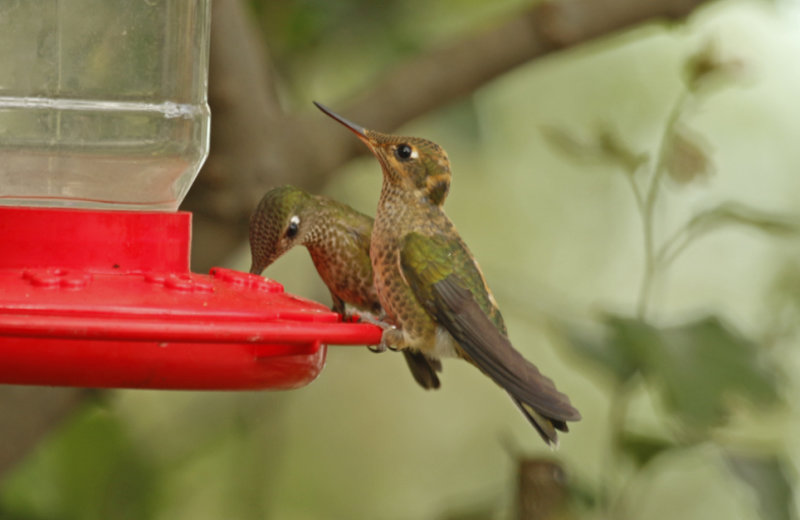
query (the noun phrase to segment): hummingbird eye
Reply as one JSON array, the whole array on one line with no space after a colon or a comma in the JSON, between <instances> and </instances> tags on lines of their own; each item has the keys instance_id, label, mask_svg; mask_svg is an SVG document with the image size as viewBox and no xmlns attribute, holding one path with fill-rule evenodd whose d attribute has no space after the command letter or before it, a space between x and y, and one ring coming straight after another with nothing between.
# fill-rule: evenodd
<instances>
[{"instance_id":1,"label":"hummingbird eye","mask_svg":"<svg viewBox=\"0 0 800 520\"><path fill-rule=\"evenodd\" d=\"M414 149L410 145L406 144L399 144L395 149L395 154L399 160L404 161L408 160L416 156Z\"/></svg>"},{"instance_id":2,"label":"hummingbird eye","mask_svg":"<svg viewBox=\"0 0 800 520\"><path fill-rule=\"evenodd\" d=\"M287 238L292 239L297 235L299 228L300 220L298 216L293 216L290 220L289 226L288 226L285 234Z\"/></svg>"}]
</instances>

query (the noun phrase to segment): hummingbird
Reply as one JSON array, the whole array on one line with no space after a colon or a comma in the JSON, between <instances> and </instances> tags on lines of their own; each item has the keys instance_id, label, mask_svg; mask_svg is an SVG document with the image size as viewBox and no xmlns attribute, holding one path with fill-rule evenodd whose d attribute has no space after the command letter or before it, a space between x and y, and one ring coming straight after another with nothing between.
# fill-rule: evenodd
<instances>
[{"instance_id":1,"label":"hummingbird","mask_svg":"<svg viewBox=\"0 0 800 520\"><path fill-rule=\"evenodd\" d=\"M277 259L296 245L306 246L318 273L330 292L332 299L332 310L346 316L356 315L368 321L380 323L383 313L373 281L373 271L369 256L373 219L340 202L324 196L313 195L293 186L287 185L271 189L264 195L250 219L249 236L251 251L251 274L260 274ZM438 359L430 358L421 352L406 350L402 352L414 379L425 389L440 388L440 381L436 373L441 371L441 364Z\"/></svg>"},{"instance_id":2,"label":"hummingbird","mask_svg":"<svg viewBox=\"0 0 800 520\"><path fill-rule=\"evenodd\" d=\"M556 430L568 432L567 421L580 421L581 415L571 404L568 397L557 390L553 382L522 356L511 344L502 315L476 260L443 210L451 179L450 163L446 151L435 143L426 139L391 135L367 129L343 118L315 101L318 108L353 132L365 144L382 166L383 180L371 238L370 255L378 298L384 312L384 319L391 327L384 329L381 344L395 350L420 352L429 358L458 357L472 363L508 393L548 446L558 442Z\"/></svg>"}]
</instances>

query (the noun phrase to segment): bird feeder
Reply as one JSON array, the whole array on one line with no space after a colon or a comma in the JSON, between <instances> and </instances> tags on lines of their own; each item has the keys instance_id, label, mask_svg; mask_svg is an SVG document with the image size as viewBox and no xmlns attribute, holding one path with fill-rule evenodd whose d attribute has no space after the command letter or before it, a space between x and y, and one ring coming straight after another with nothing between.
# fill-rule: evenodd
<instances>
[{"instance_id":1,"label":"bird feeder","mask_svg":"<svg viewBox=\"0 0 800 520\"><path fill-rule=\"evenodd\" d=\"M323 305L285 293L279 282L230 269L213 268L208 275L190 272L191 213L176 211L208 154L209 114L206 98L210 10L208 0L157 0L142 2L73 0L69 2L0 2L0 383L115 388L194 389L280 389L301 387L316 378L325 363L326 345L373 344L380 340L380 329L371 325L345 322Z\"/></svg>"}]
</instances>

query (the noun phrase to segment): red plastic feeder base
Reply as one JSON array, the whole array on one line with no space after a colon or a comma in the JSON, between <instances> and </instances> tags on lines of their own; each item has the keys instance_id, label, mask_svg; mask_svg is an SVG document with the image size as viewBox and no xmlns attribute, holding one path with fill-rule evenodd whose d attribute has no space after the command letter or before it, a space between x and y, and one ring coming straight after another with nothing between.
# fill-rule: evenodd
<instances>
[{"instance_id":1,"label":"red plastic feeder base","mask_svg":"<svg viewBox=\"0 0 800 520\"><path fill-rule=\"evenodd\" d=\"M216 267L207 276L189 272L190 213L101 211L0 207L0 383L63 386L168 389L290 389L311 383L323 369L327 344L369 345L380 342L380 328L366 324L341 322L341 317L320 304L285 293L280 283L250 274Z\"/></svg>"}]
</instances>

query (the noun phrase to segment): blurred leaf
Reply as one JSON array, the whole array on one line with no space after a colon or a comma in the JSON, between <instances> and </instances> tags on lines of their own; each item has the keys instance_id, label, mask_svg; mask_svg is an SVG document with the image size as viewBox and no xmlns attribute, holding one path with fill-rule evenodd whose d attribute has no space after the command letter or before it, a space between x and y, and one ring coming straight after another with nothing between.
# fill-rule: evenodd
<instances>
[{"instance_id":1,"label":"blurred leaf","mask_svg":"<svg viewBox=\"0 0 800 520\"><path fill-rule=\"evenodd\" d=\"M767 302L769 319L768 326L767 340L775 342L784 341L792 341L797 335L800 330L800 261L795 260L787 262L781 267L771 283L769 295Z\"/></svg>"},{"instance_id":2,"label":"blurred leaf","mask_svg":"<svg viewBox=\"0 0 800 520\"><path fill-rule=\"evenodd\" d=\"M702 429L721 423L727 416L728 406L732 397L741 397L759 405L778 402L777 377L767 364L761 348L713 316L670 328L657 328L638 319L609 315L605 320L606 333L592 336L568 328L566 335L571 345L578 354L596 363L622 383L638 371L659 387L665 404L685 424Z\"/></svg>"},{"instance_id":3,"label":"blurred leaf","mask_svg":"<svg viewBox=\"0 0 800 520\"><path fill-rule=\"evenodd\" d=\"M153 517L157 486L156 471L129 441L122 426L116 417L97 407L89 407L71 420L60 432L44 445L4 482L0 492L0 509L4 517L55 518L66 520L143 520Z\"/></svg>"},{"instance_id":4,"label":"blurred leaf","mask_svg":"<svg viewBox=\"0 0 800 520\"><path fill-rule=\"evenodd\" d=\"M666 451L675 448L676 444L668 439L646 435L636 434L629 432L624 432L618 440L619 446L623 452L627 455L640 467L645 465L650 462L653 458Z\"/></svg>"},{"instance_id":5,"label":"blurred leaf","mask_svg":"<svg viewBox=\"0 0 800 520\"><path fill-rule=\"evenodd\" d=\"M569 488L570 500L571 505L575 506L580 509L589 510L597 508L601 502L608 502L607 489L603 488L598 488L588 481L583 479L579 475L571 474L567 483Z\"/></svg>"},{"instance_id":6,"label":"blurred leaf","mask_svg":"<svg viewBox=\"0 0 800 520\"><path fill-rule=\"evenodd\" d=\"M644 153L636 153L622 140L618 133L607 125L603 125L598 131L594 142L590 142L580 139L573 134L563 129L556 127L545 126L540 129L546 140L556 149L573 159L586 161L609 162L620 166L625 173L634 174L648 159L648 155Z\"/></svg>"},{"instance_id":7,"label":"blurred leaf","mask_svg":"<svg viewBox=\"0 0 800 520\"><path fill-rule=\"evenodd\" d=\"M281 2L265 2L261 0L249 0L250 7L261 27L272 52L279 61L290 60L313 49L320 44L336 39L337 35L353 31L370 41L373 46L388 46L395 43L395 39L407 32L404 25L409 23L405 17L398 16L401 3L394 1L389 1L378 4L364 0L340 0L336 2L321 0L312 0ZM371 35L384 34L385 38L370 38Z\"/></svg>"},{"instance_id":8,"label":"blurred leaf","mask_svg":"<svg viewBox=\"0 0 800 520\"><path fill-rule=\"evenodd\" d=\"M616 341L633 343L625 349L637 354L639 366L645 376L660 385L665 403L685 423L702 428L718 424L727 417L727 405L731 397L738 396L760 404L775 403L778 398L776 375L766 364L760 347L714 317L709 317L677 327L659 329L635 319L611 317L608 322L617 330Z\"/></svg>"},{"instance_id":9,"label":"blurred leaf","mask_svg":"<svg viewBox=\"0 0 800 520\"><path fill-rule=\"evenodd\" d=\"M793 490L793 484L788 474L785 462L777 456L772 454L761 456L740 455L728 453L725 457L725 461L736 476L751 487L756 494L758 499L761 518L765 520L794 520L798 517L795 512Z\"/></svg>"},{"instance_id":10,"label":"blurred leaf","mask_svg":"<svg viewBox=\"0 0 800 520\"><path fill-rule=\"evenodd\" d=\"M598 149L594 144L586 142L578 138L573 134L559 127L547 126L543 126L539 128L546 141L554 148L566 155L575 159L586 160L599 160L601 156Z\"/></svg>"},{"instance_id":11,"label":"blurred leaf","mask_svg":"<svg viewBox=\"0 0 800 520\"><path fill-rule=\"evenodd\" d=\"M673 181L681 185L685 185L700 178L707 177L714 171L706 150L707 146L703 141L702 137L683 127L677 127L671 137L668 147L664 165L669 176Z\"/></svg>"},{"instance_id":12,"label":"blurred leaf","mask_svg":"<svg viewBox=\"0 0 800 520\"><path fill-rule=\"evenodd\" d=\"M771 286L771 290L777 297L780 307L789 304L800 307L800 261L796 260L786 261L775 276Z\"/></svg>"},{"instance_id":13,"label":"blurred leaf","mask_svg":"<svg viewBox=\"0 0 800 520\"><path fill-rule=\"evenodd\" d=\"M787 218L786 216L756 209L740 203L727 202L709 210L700 213L694 216L686 226L690 229L694 229L713 227L725 225L741 225L750 227L773 235L788 236L800 234L800 220Z\"/></svg>"},{"instance_id":14,"label":"blurred leaf","mask_svg":"<svg viewBox=\"0 0 800 520\"><path fill-rule=\"evenodd\" d=\"M579 355L592 362L608 373L619 383L623 383L635 374L638 368L636 358L630 351L626 350L628 343L616 341L608 335L604 336L600 334L591 334L565 322L561 327L569 346Z\"/></svg>"},{"instance_id":15,"label":"blurred leaf","mask_svg":"<svg viewBox=\"0 0 800 520\"><path fill-rule=\"evenodd\" d=\"M685 65L685 81L689 90L696 92L714 86L724 85L740 78L744 67L743 62L738 59L723 55L715 42L709 42L695 54L688 58Z\"/></svg>"},{"instance_id":16,"label":"blurred leaf","mask_svg":"<svg viewBox=\"0 0 800 520\"><path fill-rule=\"evenodd\" d=\"M749 227L759 231L777 236L794 237L800 234L800 218L796 217L792 218L783 215L762 211L736 202L727 202L696 214L669 240L662 245L658 253L658 261L665 265L671 262L692 243L705 234L719 227L729 225Z\"/></svg>"},{"instance_id":17,"label":"blurred leaf","mask_svg":"<svg viewBox=\"0 0 800 520\"><path fill-rule=\"evenodd\" d=\"M607 159L617 163L628 173L632 175L649 159L647 153L637 153L630 148L622 139L616 131L610 127L604 126L598 131L598 141L600 149Z\"/></svg>"}]
</instances>

